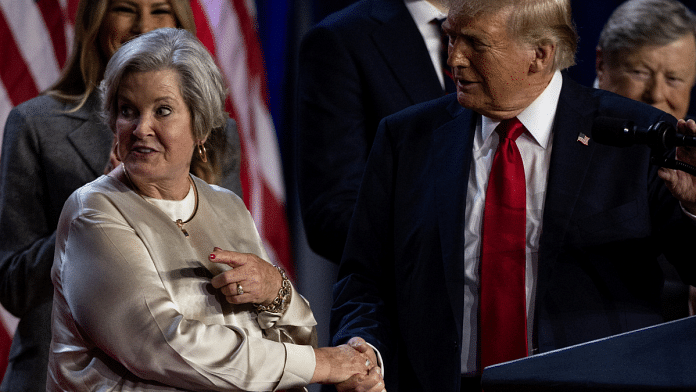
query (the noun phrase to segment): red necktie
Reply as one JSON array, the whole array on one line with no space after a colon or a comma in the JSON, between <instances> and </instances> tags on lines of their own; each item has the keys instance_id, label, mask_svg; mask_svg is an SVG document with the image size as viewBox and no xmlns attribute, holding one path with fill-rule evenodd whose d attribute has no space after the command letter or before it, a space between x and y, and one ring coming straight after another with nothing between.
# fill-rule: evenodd
<instances>
[{"instance_id":1,"label":"red necktie","mask_svg":"<svg viewBox=\"0 0 696 392\"><path fill-rule=\"evenodd\" d=\"M482 249L480 270L481 298L480 326L481 346L481 369L491 365L527 356L527 340L525 274L526 258L525 253L526 225L526 186L523 162L515 140L526 130L516 117L502 122L496 129L500 136L500 142L494 157L486 194L483 223Z\"/></svg>"}]
</instances>

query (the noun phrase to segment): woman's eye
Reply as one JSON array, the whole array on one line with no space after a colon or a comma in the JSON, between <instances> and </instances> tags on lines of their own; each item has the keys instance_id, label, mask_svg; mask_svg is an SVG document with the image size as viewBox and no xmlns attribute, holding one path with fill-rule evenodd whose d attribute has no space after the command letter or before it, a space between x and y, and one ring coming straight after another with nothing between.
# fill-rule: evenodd
<instances>
[{"instance_id":1,"label":"woman's eye","mask_svg":"<svg viewBox=\"0 0 696 392\"><path fill-rule=\"evenodd\" d=\"M133 114L133 109L127 106L123 106L119 109L119 113L120 117L130 118Z\"/></svg>"},{"instance_id":2,"label":"woman's eye","mask_svg":"<svg viewBox=\"0 0 696 392\"><path fill-rule=\"evenodd\" d=\"M170 9L163 8L161 9L155 9L151 11L151 14L156 15L165 15L172 14L172 13Z\"/></svg>"},{"instance_id":3,"label":"woman's eye","mask_svg":"<svg viewBox=\"0 0 696 392\"><path fill-rule=\"evenodd\" d=\"M126 5L122 5L118 4L111 8L111 12L120 13L134 13L136 12L134 8Z\"/></svg>"},{"instance_id":4,"label":"woman's eye","mask_svg":"<svg viewBox=\"0 0 696 392\"><path fill-rule=\"evenodd\" d=\"M157 109L156 114L159 116L166 116L170 115L172 111L171 108L167 107L161 107Z\"/></svg>"}]
</instances>

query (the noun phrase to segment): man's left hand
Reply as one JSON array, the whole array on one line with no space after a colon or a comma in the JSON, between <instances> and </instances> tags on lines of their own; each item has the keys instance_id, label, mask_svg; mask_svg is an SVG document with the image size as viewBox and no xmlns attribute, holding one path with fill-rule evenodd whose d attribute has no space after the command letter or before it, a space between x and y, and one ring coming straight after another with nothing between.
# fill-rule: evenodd
<instances>
[{"instance_id":1,"label":"man's left hand","mask_svg":"<svg viewBox=\"0 0 696 392\"><path fill-rule=\"evenodd\" d=\"M658 174L665 182L666 186L670 191L681 203L684 208L693 214L696 214L696 176L693 176L683 171L674 169L660 168ZM676 159L696 167L696 147L687 147L681 146L676 148ZM688 121L678 120L677 132L686 135L696 135L696 122L690 118Z\"/></svg>"}]
</instances>

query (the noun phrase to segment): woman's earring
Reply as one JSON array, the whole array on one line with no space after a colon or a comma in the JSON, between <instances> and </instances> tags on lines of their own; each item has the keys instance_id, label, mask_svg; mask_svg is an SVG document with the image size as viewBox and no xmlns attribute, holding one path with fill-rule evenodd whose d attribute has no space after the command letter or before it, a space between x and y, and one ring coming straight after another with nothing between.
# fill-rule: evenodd
<instances>
[{"instance_id":1,"label":"woman's earring","mask_svg":"<svg viewBox=\"0 0 696 392\"><path fill-rule=\"evenodd\" d=\"M207 152L205 146L202 144L204 143L199 143L197 146L199 156L202 161L202 162L206 163L207 161Z\"/></svg>"}]
</instances>

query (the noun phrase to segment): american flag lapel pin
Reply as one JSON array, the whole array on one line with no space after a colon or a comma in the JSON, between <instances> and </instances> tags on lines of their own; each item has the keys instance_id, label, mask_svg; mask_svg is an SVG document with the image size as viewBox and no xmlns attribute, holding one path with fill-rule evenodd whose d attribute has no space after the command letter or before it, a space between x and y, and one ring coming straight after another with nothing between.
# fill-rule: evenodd
<instances>
[{"instance_id":1,"label":"american flag lapel pin","mask_svg":"<svg viewBox=\"0 0 696 392\"><path fill-rule=\"evenodd\" d=\"M587 146L589 142L590 138L583 133L581 131L578 136L577 141Z\"/></svg>"}]
</instances>

